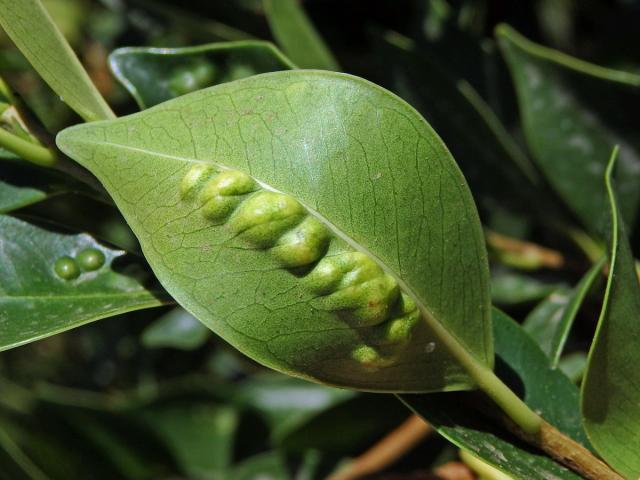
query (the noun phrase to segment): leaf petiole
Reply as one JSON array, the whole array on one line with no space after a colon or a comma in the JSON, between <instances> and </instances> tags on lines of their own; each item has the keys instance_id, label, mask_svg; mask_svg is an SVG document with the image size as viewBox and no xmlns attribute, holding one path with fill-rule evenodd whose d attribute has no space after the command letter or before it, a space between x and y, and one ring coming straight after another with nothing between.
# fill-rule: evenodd
<instances>
[{"instance_id":1,"label":"leaf petiole","mask_svg":"<svg viewBox=\"0 0 640 480\"><path fill-rule=\"evenodd\" d=\"M45 167L51 167L56 164L57 158L56 154L51 150L23 139L5 130L0 128L0 147L12 152L21 158L37 165Z\"/></svg>"}]
</instances>

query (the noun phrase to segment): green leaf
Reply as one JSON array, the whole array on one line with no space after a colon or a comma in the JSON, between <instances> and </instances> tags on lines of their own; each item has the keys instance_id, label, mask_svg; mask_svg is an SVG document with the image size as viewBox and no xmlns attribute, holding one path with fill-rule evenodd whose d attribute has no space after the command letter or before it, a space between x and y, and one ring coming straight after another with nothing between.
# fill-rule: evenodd
<instances>
[{"instance_id":1,"label":"green leaf","mask_svg":"<svg viewBox=\"0 0 640 480\"><path fill-rule=\"evenodd\" d=\"M144 330L142 338L142 342L146 348L161 348L168 347L183 350L194 350L205 344L209 336L210 332L205 326L189 313L183 309L178 307L163 315Z\"/></svg>"},{"instance_id":2,"label":"green leaf","mask_svg":"<svg viewBox=\"0 0 640 480\"><path fill-rule=\"evenodd\" d=\"M518 96L521 117L527 142L538 165L557 192L583 223L594 232L600 234L606 230L606 219L602 214L606 209L607 201L602 179L609 153L615 144L621 144L619 169L617 178L623 216L629 222L635 218L640 198L640 136L636 127L628 121L628 112L640 109L640 76L608 69L587 63L531 42L506 25L500 25L496 31L498 41L511 72Z\"/></svg>"},{"instance_id":3,"label":"green leaf","mask_svg":"<svg viewBox=\"0 0 640 480\"><path fill-rule=\"evenodd\" d=\"M87 192L87 187L51 169L37 167L19 160L7 159L0 162L0 213L6 213L37 203L53 196L71 192Z\"/></svg>"},{"instance_id":4,"label":"green leaf","mask_svg":"<svg viewBox=\"0 0 640 480\"><path fill-rule=\"evenodd\" d=\"M609 240L610 256L609 275L603 305L594 339L589 354L587 370L582 386L581 406L585 428L596 450L609 464L627 478L637 478L640 474L640 438L637 427L640 422L640 372L637 367L640 357L640 286L636 275L635 264L625 231L612 181L612 175L617 152L615 148L606 172L605 182L610 204L611 236Z\"/></svg>"},{"instance_id":5,"label":"green leaf","mask_svg":"<svg viewBox=\"0 0 640 480\"><path fill-rule=\"evenodd\" d=\"M168 300L162 298L160 292L146 289L139 281L119 271L113 262L123 257L124 252L110 249L98 243L88 235L64 235L48 231L8 216L0 215L0 277L2 281L0 287L0 351L15 347L39 339L100 319L130 311L158 306ZM81 253L96 252L102 264L97 268L84 269Z\"/></svg>"},{"instance_id":6,"label":"green leaf","mask_svg":"<svg viewBox=\"0 0 640 480\"><path fill-rule=\"evenodd\" d=\"M239 418L235 409L229 406L219 406L206 403L182 402L146 406L132 413L132 421L141 422L165 444L176 460L183 473L187 474L192 478L224 478L224 473L231 463L233 452L233 441Z\"/></svg>"},{"instance_id":7,"label":"green leaf","mask_svg":"<svg viewBox=\"0 0 640 480\"><path fill-rule=\"evenodd\" d=\"M193 47L179 48L164 48L130 47L117 49L109 56L109 63L112 71L118 80L123 84L136 100L141 110L192 91L261 73L296 68L272 43L261 41L237 41L235 42L215 43Z\"/></svg>"},{"instance_id":8,"label":"green leaf","mask_svg":"<svg viewBox=\"0 0 640 480\"><path fill-rule=\"evenodd\" d=\"M501 204L530 211L532 204L531 199L542 197L537 191L539 180L537 172L491 109L469 83L450 74L424 52L418 49L411 40L395 32L389 32L384 37L381 47L377 50L385 68L380 68L389 76L387 83L392 89L421 112L448 145L466 177L478 205L489 211Z\"/></svg>"},{"instance_id":9,"label":"green leaf","mask_svg":"<svg viewBox=\"0 0 640 480\"><path fill-rule=\"evenodd\" d=\"M229 480L249 480L262 479L287 480L291 478L287 470L287 466L282 454L276 451L272 451L253 456L236 465L234 469L228 475Z\"/></svg>"},{"instance_id":10,"label":"green leaf","mask_svg":"<svg viewBox=\"0 0 640 480\"><path fill-rule=\"evenodd\" d=\"M488 371L492 363L486 251L477 212L463 178L442 142L416 111L391 93L359 78L337 73L297 71L263 74L192 93L137 114L113 121L75 126L58 134L58 147L93 172L109 191L140 241L145 255L161 282L183 307L241 351L271 368L324 383L378 391L420 391L466 389L473 386L460 362ZM342 277L350 268L363 273Z\"/></svg>"},{"instance_id":11,"label":"green leaf","mask_svg":"<svg viewBox=\"0 0 640 480\"><path fill-rule=\"evenodd\" d=\"M18 480L18 479L41 480L47 480L48 478L31 460L13 440L9 434L2 428L0 428L0 467L2 467L2 478Z\"/></svg>"},{"instance_id":12,"label":"green leaf","mask_svg":"<svg viewBox=\"0 0 640 480\"><path fill-rule=\"evenodd\" d=\"M264 0L263 3L265 11L272 33L289 58L301 68L319 69L337 71L341 68L300 5L296 0Z\"/></svg>"},{"instance_id":13,"label":"green leaf","mask_svg":"<svg viewBox=\"0 0 640 480\"><path fill-rule=\"evenodd\" d=\"M582 379L587 366L587 354L583 352L577 351L566 355L561 358L558 367L569 379L575 383L579 383Z\"/></svg>"},{"instance_id":14,"label":"green leaf","mask_svg":"<svg viewBox=\"0 0 640 480\"><path fill-rule=\"evenodd\" d=\"M6 213L43 200L47 198L47 192L41 188L35 188L31 181L26 182L26 178L21 174L27 169L18 162L13 162L8 160L4 160L0 167L0 213Z\"/></svg>"},{"instance_id":15,"label":"green leaf","mask_svg":"<svg viewBox=\"0 0 640 480\"><path fill-rule=\"evenodd\" d=\"M571 289L562 287L552 292L532 309L523 322L522 327L539 346L548 357L551 358L552 345L553 339L561 319L565 311L571 295Z\"/></svg>"},{"instance_id":16,"label":"green leaf","mask_svg":"<svg viewBox=\"0 0 640 480\"><path fill-rule=\"evenodd\" d=\"M533 450L485 417L482 412L484 408L482 401L468 393L441 393L425 395L401 395L401 400L435 427L439 433L461 448L501 470L520 479L546 478L577 479L581 477L552 460L542 452ZM496 369L498 376L515 390L522 392L526 403L562 432L588 446L581 424L578 405L579 399L578 389L560 370L550 368L547 358L537 345L514 320L495 308L493 314L495 347L497 356Z\"/></svg>"},{"instance_id":17,"label":"green leaf","mask_svg":"<svg viewBox=\"0 0 640 480\"><path fill-rule=\"evenodd\" d=\"M23 0L19 2L12 0L0 0L0 25L36 70L55 92L75 111L83 118L89 121L115 117L93 84L73 51L53 22L39 0Z\"/></svg>"},{"instance_id":18,"label":"green leaf","mask_svg":"<svg viewBox=\"0 0 640 480\"><path fill-rule=\"evenodd\" d=\"M491 293L492 299L495 304L503 306L524 304L525 303L534 302L543 298L555 290L564 286L558 283L546 283L533 277L502 269L497 269L492 273L491 286L492 284Z\"/></svg>"},{"instance_id":19,"label":"green leaf","mask_svg":"<svg viewBox=\"0 0 640 480\"><path fill-rule=\"evenodd\" d=\"M353 391L316 385L297 379L274 374L253 377L240 384L233 398L234 403L248 407L260 413L270 425L272 441L279 442L323 412L354 398L357 395Z\"/></svg>"},{"instance_id":20,"label":"green leaf","mask_svg":"<svg viewBox=\"0 0 640 480\"><path fill-rule=\"evenodd\" d=\"M528 315L523 324L523 328L534 338L550 360L552 368L557 368L566 342L572 326L585 298L597 279L602 270L604 263L604 259L595 263L572 290L564 288L554 292L542 302Z\"/></svg>"}]
</instances>

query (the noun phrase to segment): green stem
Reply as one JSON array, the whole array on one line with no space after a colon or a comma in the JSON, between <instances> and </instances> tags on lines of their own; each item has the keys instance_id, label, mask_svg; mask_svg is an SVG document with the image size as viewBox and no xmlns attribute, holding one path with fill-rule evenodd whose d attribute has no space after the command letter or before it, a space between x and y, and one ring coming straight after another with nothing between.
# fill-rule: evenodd
<instances>
[{"instance_id":1,"label":"green stem","mask_svg":"<svg viewBox=\"0 0 640 480\"><path fill-rule=\"evenodd\" d=\"M510 480L513 478L506 474L463 449L462 448L459 452L460 459L482 479L491 480Z\"/></svg>"},{"instance_id":2,"label":"green stem","mask_svg":"<svg viewBox=\"0 0 640 480\"><path fill-rule=\"evenodd\" d=\"M425 319L427 323L449 351L460 363L469 375L476 383L477 387L490 397L501 409L505 415L501 420L516 435L530 444L536 446L561 463L577 472L589 480L623 480L620 476L583 446L560 432L527 406L513 391L500 380L490 368L473 357L458 340L454 337L427 312L421 308Z\"/></svg>"},{"instance_id":3,"label":"green stem","mask_svg":"<svg viewBox=\"0 0 640 480\"><path fill-rule=\"evenodd\" d=\"M592 264L599 262L606 252L604 245L598 242L581 229L568 227L570 228L564 228L563 230L568 236L582 251Z\"/></svg>"},{"instance_id":4,"label":"green stem","mask_svg":"<svg viewBox=\"0 0 640 480\"><path fill-rule=\"evenodd\" d=\"M23 139L5 130L0 128L0 147L5 149L14 153L23 159L43 167L50 167L54 165L57 159L55 153L46 148Z\"/></svg>"},{"instance_id":5,"label":"green stem","mask_svg":"<svg viewBox=\"0 0 640 480\"><path fill-rule=\"evenodd\" d=\"M507 386L500 379L490 368L471 355L463 345L446 330L439 322L434 319L430 313L421 308L423 315L430 328L445 346L448 351L454 356L480 389L486 393L519 428L528 434L536 434L540 430L543 419L532 410Z\"/></svg>"}]
</instances>

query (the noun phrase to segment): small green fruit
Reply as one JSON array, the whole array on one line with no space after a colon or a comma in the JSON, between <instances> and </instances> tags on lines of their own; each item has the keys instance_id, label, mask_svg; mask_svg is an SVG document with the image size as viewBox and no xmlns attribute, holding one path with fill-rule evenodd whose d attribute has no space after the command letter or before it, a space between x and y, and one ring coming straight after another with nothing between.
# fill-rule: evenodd
<instances>
[{"instance_id":1,"label":"small green fruit","mask_svg":"<svg viewBox=\"0 0 640 480\"><path fill-rule=\"evenodd\" d=\"M82 270L87 271L92 271L97 270L103 266L105 262L105 257L103 252L97 249L93 248L89 248L82 251L78 254L76 258L79 263Z\"/></svg>"},{"instance_id":2,"label":"small green fruit","mask_svg":"<svg viewBox=\"0 0 640 480\"><path fill-rule=\"evenodd\" d=\"M63 280L72 280L78 278L80 274L80 270L76 261L72 258L68 256L63 256L58 259L55 263L54 268L55 273Z\"/></svg>"}]
</instances>

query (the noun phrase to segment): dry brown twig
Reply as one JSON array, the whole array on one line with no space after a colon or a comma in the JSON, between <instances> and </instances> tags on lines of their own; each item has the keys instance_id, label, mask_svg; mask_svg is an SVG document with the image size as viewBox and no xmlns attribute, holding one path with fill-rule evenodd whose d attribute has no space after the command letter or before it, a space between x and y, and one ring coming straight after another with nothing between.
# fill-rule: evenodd
<instances>
[{"instance_id":1,"label":"dry brown twig","mask_svg":"<svg viewBox=\"0 0 640 480\"><path fill-rule=\"evenodd\" d=\"M361 455L356 458L343 469L329 477L328 480L354 480L383 469L393 463L413 448L422 440L433 431L432 427L416 415L412 415L398 427L383 438Z\"/></svg>"}]
</instances>

